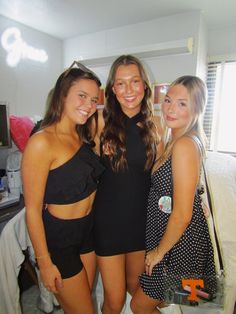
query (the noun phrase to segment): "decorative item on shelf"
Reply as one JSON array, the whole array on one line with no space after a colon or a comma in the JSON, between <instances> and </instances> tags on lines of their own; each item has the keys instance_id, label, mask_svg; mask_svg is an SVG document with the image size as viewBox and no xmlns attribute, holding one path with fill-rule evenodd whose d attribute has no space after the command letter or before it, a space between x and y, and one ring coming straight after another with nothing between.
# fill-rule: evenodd
<instances>
[{"instance_id":1,"label":"decorative item on shelf","mask_svg":"<svg viewBox=\"0 0 236 314\"><path fill-rule=\"evenodd\" d=\"M7 158L7 167L6 169L8 182L9 192L19 197L20 197L20 194L22 194L22 185L20 167L21 163L22 153L18 150L9 154Z\"/></svg>"},{"instance_id":2,"label":"decorative item on shelf","mask_svg":"<svg viewBox=\"0 0 236 314\"><path fill-rule=\"evenodd\" d=\"M154 110L154 114L156 115L160 115L161 105L164 100L164 98L169 88L170 84L169 83L165 83L155 84L154 82L153 87L153 94Z\"/></svg>"},{"instance_id":3,"label":"decorative item on shelf","mask_svg":"<svg viewBox=\"0 0 236 314\"><path fill-rule=\"evenodd\" d=\"M27 116L20 116L10 115L9 119L10 121L10 133L13 141L17 147L22 153L27 143L34 125L33 121Z\"/></svg>"},{"instance_id":4,"label":"decorative item on shelf","mask_svg":"<svg viewBox=\"0 0 236 314\"><path fill-rule=\"evenodd\" d=\"M99 98L98 102L97 109L100 109L104 107L105 101L105 90L104 88L100 88Z\"/></svg>"},{"instance_id":5,"label":"decorative item on shelf","mask_svg":"<svg viewBox=\"0 0 236 314\"><path fill-rule=\"evenodd\" d=\"M6 175L2 176L0 176L0 200L5 197L8 197L8 180Z\"/></svg>"}]
</instances>

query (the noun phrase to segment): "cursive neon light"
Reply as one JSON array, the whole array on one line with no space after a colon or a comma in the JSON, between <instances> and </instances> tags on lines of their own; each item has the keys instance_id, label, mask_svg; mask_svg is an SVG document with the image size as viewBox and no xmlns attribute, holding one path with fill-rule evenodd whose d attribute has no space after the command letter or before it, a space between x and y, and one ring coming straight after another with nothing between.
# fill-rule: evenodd
<instances>
[{"instance_id":1,"label":"cursive neon light","mask_svg":"<svg viewBox=\"0 0 236 314\"><path fill-rule=\"evenodd\" d=\"M22 39L21 35L20 30L14 27L10 28L9 28L4 31L1 37L1 43L3 48L8 52L6 60L7 60L7 64L12 67L16 66L20 61L22 59L28 59L44 63L48 60L48 56L45 50L39 49L37 49L29 45Z\"/></svg>"}]
</instances>

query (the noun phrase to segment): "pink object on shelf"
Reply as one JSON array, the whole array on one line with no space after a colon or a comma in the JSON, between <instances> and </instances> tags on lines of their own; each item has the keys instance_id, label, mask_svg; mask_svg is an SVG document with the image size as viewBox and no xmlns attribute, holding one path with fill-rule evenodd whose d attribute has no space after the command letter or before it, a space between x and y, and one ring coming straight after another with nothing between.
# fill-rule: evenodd
<instances>
[{"instance_id":1,"label":"pink object on shelf","mask_svg":"<svg viewBox=\"0 0 236 314\"><path fill-rule=\"evenodd\" d=\"M23 117L22 117L11 115L9 119L10 121L10 130L11 136L15 144L18 148L19 150L23 152L29 138L31 132L34 126L34 124L30 118L25 116Z\"/></svg>"}]
</instances>

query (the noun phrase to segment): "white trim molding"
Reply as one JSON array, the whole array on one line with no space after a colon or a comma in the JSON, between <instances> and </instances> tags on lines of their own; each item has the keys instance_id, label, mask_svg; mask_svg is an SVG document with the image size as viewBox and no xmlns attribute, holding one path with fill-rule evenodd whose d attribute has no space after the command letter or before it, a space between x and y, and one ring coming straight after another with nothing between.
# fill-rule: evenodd
<instances>
[{"instance_id":1,"label":"white trim molding","mask_svg":"<svg viewBox=\"0 0 236 314\"><path fill-rule=\"evenodd\" d=\"M86 65L91 66L112 63L118 56L126 54L131 54L137 57L142 58L150 58L170 55L189 54L193 54L193 38L189 37L184 39L173 41L164 42L150 45L131 47L125 49L113 51L109 51L105 54L101 55L80 55L79 60Z\"/></svg>"}]
</instances>

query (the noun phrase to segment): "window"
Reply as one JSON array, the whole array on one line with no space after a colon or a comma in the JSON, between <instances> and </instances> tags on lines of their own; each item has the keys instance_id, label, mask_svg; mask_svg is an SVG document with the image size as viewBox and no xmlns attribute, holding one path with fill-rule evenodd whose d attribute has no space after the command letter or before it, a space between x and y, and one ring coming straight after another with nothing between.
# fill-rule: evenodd
<instances>
[{"instance_id":1,"label":"window","mask_svg":"<svg viewBox=\"0 0 236 314\"><path fill-rule=\"evenodd\" d=\"M208 138L210 150L230 153L236 155L236 142L235 138L236 130L236 87L235 83L236 71L236 61L225 61L223 62L210 62L208 65L207 85L208 89L208 102L206 108L204 119L204 129Z\"/></svg>"}]
</instances>

